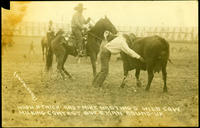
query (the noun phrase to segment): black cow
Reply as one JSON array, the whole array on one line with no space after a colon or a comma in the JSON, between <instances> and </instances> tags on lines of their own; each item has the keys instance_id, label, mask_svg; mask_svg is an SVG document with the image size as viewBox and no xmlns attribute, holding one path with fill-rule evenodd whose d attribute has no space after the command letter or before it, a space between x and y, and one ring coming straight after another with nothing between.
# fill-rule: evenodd
<instances>
[{"instance_id":1,"label":"black cow","mask_svg":"<svg viewBox=\"0 0 200 128\"><path fill-rule=\"evenodd\" d=\"M130 35L124 35L124 36L126 39L126 41L131 49L132 49L144 58L145 62L146 63L143 63L137 59L135 59L129 56L123 52L121 52L121 56L123 61L124 77L123 81L121 85L122 89L125 85L125 80L128 74L128 72L134 69L136 69L135 76L137 80L137 86L140 87L141 85L141 83L139 79L140 70L147 70L148 74L148 82L146 87L146 91L148 91L150 88L151 83L154 76L154 73L157 72L159 73L160 70L162 70L162 73L164 84L163 92L167 92L167 87L166 83L167 75L166 69L167 63L169 59L169 43L164 39L158 36L152 36L141 38L137 38L133 41L130 37Z\"/></svg>"}]
</instances>

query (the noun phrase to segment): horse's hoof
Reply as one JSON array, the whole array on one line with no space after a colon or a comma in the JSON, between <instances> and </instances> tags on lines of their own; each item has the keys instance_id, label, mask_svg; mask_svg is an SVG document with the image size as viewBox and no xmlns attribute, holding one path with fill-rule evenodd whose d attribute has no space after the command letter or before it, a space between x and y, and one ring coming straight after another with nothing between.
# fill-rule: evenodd
<instances>
[{"instance_id":1,"label":"horse's hoof","mask_svg":"<svg viewBox=\"0 0 200 128\"><path fill-rule=\"evenodd\" d=\"M101 87L99 88L103 87L104 84L99 84L98 87Z\"/></svg>"},{"instance_id":2,"label":"horse's hoof","mask_svg":"<svg viewBox=\"0 0 200 128\"><path fill-rule=\"evenodd\" d=\"M167 93L168 92L167 88L164 88L163 91L163 93Z\"/></svg>"},{"instance_id":3,"label":"horse's hoof","mask_svg":"<svg viewBox=\"0 0 200 128\"><path fill-rule=\"evenodd\" d=\"M148 92L149 90L149 88L147 88L144 90Z\"/></svg>"},{"instance_id":4,"label":"horse's hoof","mask_svg":"<svg viewBox=\"0 0 200 128\"><path fill-rule=\"evenodd\" d=\"M98 88L98 85L94 84L91 85L95 88Z\"/></svg>"},{"instance_id":5,"label":"horse's hoof","mask_svg":"<svg viewBox=\"0 0 200 128\"><path fill-rule=\"evenodd\" d=\"M94 79L96 76L96 74L93 74Z\"/></svg>"},{"instance_id":6,"label":"horse's hoof","mask_svg":"<svg viewBox=\"0 0 200 128\"><path fill-rule=\"evenodd\" d=\"M121 86L119 87L124 88L125 86L125 84L121 84Z\"/></svg>"},{"instance_id":7,"label":"horse's hoof","mask_svg":"<svg viewBox=\"0 0 200 128\"><path fill-rule=\"evenodd\" d=\"M63 76L59 79L66 80L66 77L63 77Z\"/></svg>"},{"instance_id":8,"label":"horse's hoof","mask_svg":"<svg viewBox=\"0 0 200 128\"><path fill-rule=\"evenodd\" d=\"M74 81L76 79L73 77L69 77L70 80Z\"/></svg>"},{"instance_id":9,"label":"horse's hoof","mask_svg":"<svg viewBox=\"0 0 200 128\"><path fill-rule=\"evenodd\" d=\"M140 81L136 83L137 85L137 87L141 87L142 83Z\"/></svg>"}]
</instances>

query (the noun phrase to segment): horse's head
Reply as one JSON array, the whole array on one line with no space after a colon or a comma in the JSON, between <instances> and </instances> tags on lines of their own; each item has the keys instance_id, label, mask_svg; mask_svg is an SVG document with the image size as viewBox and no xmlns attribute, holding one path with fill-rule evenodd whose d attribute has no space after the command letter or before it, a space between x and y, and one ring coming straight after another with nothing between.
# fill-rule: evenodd
<instances>
[{"instance_id":1,"label":"horse's head","mask_svg":"<svg viewBox=\"0 0 200 128\"><path fill-rule=\"evenodd\" d=\"M115 27L107 17L106 15L105 18L101 19L103 24L103 26L105 30L105 31L109 31L113 34L117 34L117 29Z\"/></svg>"},{"instance_id":2,"label":"horse's head","mask_svg":"<svg viewBox=\"0 0 200 128\"><path fill-rule=\"evenodd\" d=\"M64 36L64 32L65 33L61 28L56 34L56 36Z\"/></svg>"},{"instance_id":3,"label":"horse's head","mask_svg":"<svg viewBox=\"0 0 200 128\"><path fill-rule=\"evenodd\" d=\"M49 32L48 32L46 37L47 37L48 40L52 40L55 36L55 32L53 31Z\"/></svg>"}]
</instances>

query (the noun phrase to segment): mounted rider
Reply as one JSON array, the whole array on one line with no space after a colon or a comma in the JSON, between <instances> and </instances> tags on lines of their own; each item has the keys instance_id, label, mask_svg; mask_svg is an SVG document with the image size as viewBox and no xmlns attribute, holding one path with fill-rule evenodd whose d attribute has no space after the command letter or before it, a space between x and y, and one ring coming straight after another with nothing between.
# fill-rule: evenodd
<instances>
[{"instance_id":1,"label":"mounted rider","mask_svg":"<svg viewBox=\"0 0 200 128\"><path fill-rule=\"evenodd\" d=\"M76 11L73 16L71 21L72 33L75 36L76 44L78 50L78 54L80 54L77 56L84 56L83 49L83 42L84 44L83 35L83 31L85 31L85 29L84 25L89 23L90 21L90 16L86 21L82 14L83 12L83 10L87 9L85 8L84 8L82 3L80 3L73 9Z\"/></svg>"},{"instance_id":2,"label":"mounted rider","mask_svg":"<svg viewBox=\"0 0 200 128\"><path fill-rule=\"evenodd\" d=\"M52 20L50 20L48 26L47 36L48 44L51 42L52 39L55 34L55 28L54 28ZM48 46L49 46L50 45L48 45Z\"/></svg>"}]
</instances>

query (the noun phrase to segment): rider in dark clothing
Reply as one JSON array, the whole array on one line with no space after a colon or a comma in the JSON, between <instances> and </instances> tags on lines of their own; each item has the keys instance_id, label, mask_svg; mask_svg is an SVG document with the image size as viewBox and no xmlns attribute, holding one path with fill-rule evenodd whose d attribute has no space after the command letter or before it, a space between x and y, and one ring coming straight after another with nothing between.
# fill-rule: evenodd
<instances>
[{"instance_id":1,"label":"rider in dark clothing","mask_svg":"<svg viewBox=\"0 0 200 128\"><path fill-rule=\"evenodd\" d=\"M54 31L56 31L54 29L52 20L49 21L49 22L47 34L48 46L50 46L50 43L55 33Z\"/></svg>"}]
</instances>

